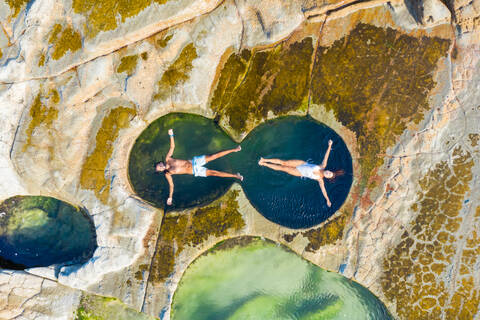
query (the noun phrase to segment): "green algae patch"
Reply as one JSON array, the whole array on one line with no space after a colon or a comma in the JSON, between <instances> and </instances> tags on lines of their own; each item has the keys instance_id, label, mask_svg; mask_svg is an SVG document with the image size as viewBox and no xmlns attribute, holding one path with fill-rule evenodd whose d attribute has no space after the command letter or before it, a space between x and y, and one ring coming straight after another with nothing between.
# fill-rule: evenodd
<instances>
[{"instance_id":1,"label":"green algae patch","mask_svg":"<svg viewBox=\"0 0 480 320\"><path fill-rule=\"evenodd\" d=\"M109 111L108 115L104 116L101 126L96 134L95 147L93 151L89 153L82 167L80 178L80 183L83 188L93 190L95 194L103 203L107 203L109 195L109 182L105 175L105 171L114 148L114 143L118 136L121 129L128 127L131 119L136 116L136 109L119 106Z\"/></svg>"},{"instance_id":2,"label":"green algae patch","mask_svg":"<svg viewBox=\"0 0 480 320\"><path fill-rule=\"evenodd\" d=\"M53 50L51 56L55 61L63 57L68 51L73 52L77 51L82 48L82 39L80 34L70 26L64 27L60 24L55 24L50 34L48 42L53 45Z\"/></svg>"},{"instance_id":3,"label":"green algae patch","mask_svg":"<svg viewBox=\"0 0 480 320\"><path fill-rule=\"evenodd\" d=\"M221 198L206 207L194 209L176 216L167 216L163 219L156 250L151 269L149 281L156 283L160 283L164 281L173 273L175 264L175 259L187 246L194 247L199 246L211 236L217 237L226 236L230 233L238 231L245 227L245 223L239 209L237 199L239 191L235 190L231 190Z\"/></svg>"},{"instance_id":4,"label":"green algae patch","mask_svg":"<svg viewBox=\"0 0 480 320\"><path fill-rule=\"evenodd\" d=\"M367 180L374 176L377 168L383 164L386 149L394 145L410 123L419 124L428 108L428 95L435 85L433 73L440 58L446 56L450 44L449 40L425 37L415 38L389 28L385 29L365 24L358 24L348 36L334 42L331 47L319 47L316 56L316 63L313 69L311 93L313 103L324 105L327 111L332 110L341 123L356 134L360 156L362 186L368 187L371 182Z\"/></svg>"},{"instance_id":5,"label":"green algae patch","mask_svg":"<svg viewBox=\"0 0 480 320\"><path fill-rule=\"evenodd\" d=\"M54 198L39 196L16 196L6 200L0 204L0 263L0 268L11 268L18 269L48 266L53 264L70 263L82 263L91 257L96 246L96 236L93 224L86 211Z\"/></svg>"},{"instance_id":6,"label":"green algae patch","mask_svg":"<svg viewBox=\"0 0 480 320\"><path fill-rule=\"evenodd\" d=\"M129 76L133 74L137 66L138 55L132 55L123 57L122 58L118 67L117 68L116 72L119 73L125 72Z\"/></svg>"},{"instance_id":7,"label":"green algae patch","mask_svg":"<svg viewBox=\"0 0 480 320\"><path fill-rule=\"evenodd\" d=\"M5 0L5 1L13 12L13 17L16 17L20 12L28 3L31 0Z\"/></svg>"},{"instance_id":8,"label":"green algae patch","mask_svg":"<svg viewBox=\"0 0 480 320\"><path fill-rule=\"evenodd\" d=\"M451 154L452 161L440 161L419 180L419 190L416 201L410 209L416 213L416 217L405 230L396 246L390 250L383 262L384 274L381 278L381 285L386 298L395 305L397 314L403 319L472 319L477 312L480 302L480 290L473 284L476 271L474 267L480 254L480 236L477 232L478 226L468 229L465 225L463 231L459 231L461 223L472 224L464 221L461 212L465 197L470 190L469 183L473 180L472 171L474 160L469 152L457 146ZM480 223L479 217L474 216L474 227ZM449 271L450 267L458 263L458 267ZM463 236L467 241L460 241Z\"/></svg>"},{"instance_id":9,"label":"green algae patch","mask_svg":"<svg viewBox=\"0 0 480 320\"><path fill-rule=\"evenodd\" d=\"M220 75L211 99L211 108L217 113L219 117L227 119L230 127L237 133L249 131L271 112L276 115L286 114L290 111L305 110L308 92L309 77L313 51L312 38L308 37L301 41L290 44L282 43L273 48L261 51L245 49L239 53L231 53L220 72Z\"/></svg>"},{"instance_id":10,"label":"green algae patch","mask_svg":"<svg viewBox=\"0 0 480 320\"><path fill-rule=\"evenodd\" d=\"M154 3L161 5L167 3L169 0L140 0L132 1L122 0L118 1L110 0L101 0L97 1L85 0L73 0L72 7L75 13L84 15L87 21L85 27L89 37L93 37L102 31L108 31L116 29L120 21L123 23L126 19L137 15L147 7Z\"/></svg>"},{"instance_id":11,"label":"green algae patch","mask_svg":"<svg viewBox=\"0 0 480 320\"><path fill-rule=\"evenodd\" d=\"M164 99L171 95L176 86L185 83L189 78L189 74L193 67L192 61L198 57L196 49L193 43L190 43L183 48L181 52L177 58L169 67L164 73L161 78L157 85L158 86L158 90L153 99Z\"/></svg>"},{"instance_id":12,"label":"green algae patch","mask_svg":"<svg viewBox=\"0 0 480 320\"><path fill-rule=\"evenodd\" d=\"M283 320L291 319L308 320L319 319L328 320L332 319L383 320L392 318L381 302L364 287L338 274L326 271L303 259L295 253L272 241L251 237L240 237L226 240L205 253L195 260L184 273L173 298L171 320L182 319L221 319L238 320L242 319ZM250 241L241 240L246 238Z\"/></svg>"},{"instance_id":13,"label":"green algae patch","mask_svg":"<svg viewBox=\"0 0 480 320\"><path fill-rule=\"evenodd\" d=\"M25 152L29 147L33 146L32 138L35 131L41 127L50 132L53 123L58 117L58 111L55 107L51 106L46 106L42 101L40 93L39 93L34 100L30 108L29 114L31 119L26 131L26 141L21 151ZM53 92L57 93L55 94L53 93L49 95L49 101L54 104L58 103L59 99L58 93L55 89Z\"/></svg>"},{"instance_id":14,"label":"green algae patch","mask_svg":"<svg viewBox=\"0 0 480 320\"><path fill-rule=\"evenodd\" d=\"M106 297L84 293L81 299L79 306L74 314L74 320L109 320L113 319L118 320L153 320L154 318L130 308L116 298Z\"/></svg>"}]
</instances>

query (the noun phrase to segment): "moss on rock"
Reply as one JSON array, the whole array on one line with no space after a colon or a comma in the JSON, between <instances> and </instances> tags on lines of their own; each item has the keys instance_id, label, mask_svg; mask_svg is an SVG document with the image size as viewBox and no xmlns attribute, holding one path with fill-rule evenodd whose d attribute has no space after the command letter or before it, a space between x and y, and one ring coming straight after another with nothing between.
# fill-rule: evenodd
<instances>
[{"instance_id":1,"label":"moss on rock","mask_svg":"<svg viewBox=\"0 0 480 320\"><path fill-rule=\"evenodd\" d=\"M338 240L342 238L345 225L347 221L347 214L342 214L325 223L322 227L309 230L302 233L303 236L308 238L309 242L305 249L305 250L310 252L314 252L324 245L333 244Z\"/></svg>"},{"instance_id":2,"label":"moss on rock","mask_svg":"<svg viewBox=\"0 0 480 320\"><path fill-rule=\"evenodd\" d=\"M175 262L176 257L188 246L193 247L200 245L211 236L218 237L225 236L232 232L242 229L246 225L241 214L238 210L239 207L236 199L240 191L232 190L225 195L208 206L191 210L187 213L181 214L177 216L168 216L163 219L155 255L153 259L149 281L156 283L162 282L171 275L174 270Z\"/></svg>"},{"instance_id":3,"label":"moss on rock","mask_svg":"<svg viewBox=\"0 0 480 320\"><path fill-rule=\"evenodd\" d=\"M480 253L480 238L474 227L467 232L465 228L460 234L455 233L464 220L460 214L465 196L470 189L469 184L472 179L473 158L469 152L457 147L452 154L452 164L443 161L435 165L419 182L421 190L417 195L417 200L410 210L416 212L416 217L405 230L398 244L390 250L383 262L384 274L381 278L382 289L387 299L396 305L397 314L403 319L472 319L477 312L480 302L480 290L472 285L475 271L473 266L477 264ZM448 271L455 263L459 263L459 268ZM480 223L479 218L475 217L475 226ZM460 240L461 235L466 237L466 243ZM461 259L455 262L457 255Z\"/></svg>"},{"instance_id":4,"label":"moss on rock","mask_svg":"<svg viewBox=\"0 0 480 320\"><path fill-rule=\"evenodd\" d=\"M283 43L273 48L260 51L246 49L239 53L232 53L226 62L222 69L211 100L211 108L221 117L228 118L228 123L232 129L239 133L252 129L262 119L272 112L276 115L284 114L290 111L300 109L305 105L308 94L309 75L313 51L312 37L308 37L301 41L290 44Z\"/></svg>"},{"instance_id":5,"label":"moss on rock","mask_svg":"<svg viewBox=\"0 0 480 320\"><path fill-rule=\"evenodd\" d=\"M424 37L418 38L401 33L390 28L386 29L359 23L348 36L334 42L331 47L318 47L316 61L312 77L312 99L315 104L324 104L327 110L332 110L339 121L346 127L356 133L361 166L362 186L368 186L368 178L373 177L377 168L383 164L386 149L394 145L409 123L419 123L428 109L428 94L435 85L433 78L433 72L439 59L447 53L451 41L445 39Z\"/></svg>"},{"instance_id":6,"label":"moss on rock","mask_svg":"<svg viewBox=\"0 0 480 320\"><path fill-rule=\"evenodd\" d=\"M125 72L129 76L133 74L137 66L138 55L130 55L128 56L122 57L119 65L116 70L117 73L120 73Z\"/></svg>"},{"instance_id":7,"label":"moss on rock","mask_svg":"<svg viewBox=\"0 0 480 320\"><path fill-rule=\"evenodd\" d=\"M45 101L42 102L41 94L38 93L32 104L30 108L29 114L31 119L26 131L26 141L21 151L25 152L29 147L33 146L32 138L36 130L43 128L50 132L53 123L58 117L58 111L53 105L59 102L58 93L56 90L51 90L52 94L49 95L48 99L50 106L44 105Z\"/></svg>"},{"instance_id":8,"label":"moss on rock","mask_svg":"<svg viewBox=\"0 0 480 320\"><path fill-rule=\"evenodd\" d=\"M128 18L138 15L142 11L154 3L160 4L164 4L168 2L168 0L140 0L132 1L122 0L118 1L112 0L99 0L95 1L89 0L73 0L72 6L75 13L81 14L85 16L87 21L85 27L89 36L92 37L96 36L100 31L108 31L116 29L119 21L124 22Z\"/></svg>"},{"instance_id":9,"label":"moss on rock","mask_svg":"<svg viewBox=\"0 0 480 320\"><path fill-rule=\"evenodd\" d=\"M113 152L114 143L118 136L121 129L128 127L131 119L136 116L136 109L119 106L109 111L108 115L104 116L101 126L96 134L95 147L93 151L89 153L82 167L80 179L80 183L83 188L89 189L94 191L96 195L103 203L107 203L110 189L110 181L106 178L105 173L109 160Z\"/></svg>"},{"instance_id":10,"label":"moss on rock","mask_svg":"<svg viewBox=\"0 0 480 320\"><path fill-rule=\"evenodd\" d=\"M196 49L193 43L191 43L185 46L177 58L169 67L164 73L162 77L158 83L158 89L157 93L154 97L154 99L164 99L168 96L171 95L176 86L185 82L189 79L189 74L193 67L192 61L198 57Z\"/></svg>"},{"instance_id":11,"label":"moss on rock","mask_svg":"<svg viewBox=\"0 0 480 320\"><path fill-rule=\"evenodd\" d=\"M20 12L26 6L29 1L30 0L5 0L5 1L13 12L13 17L16 17Z\"/></svg>"},{"instance_id":12,"label":"moss on rock","mask_svg":"<svg viewBox=\"0 0 480 320\"><path fill-rule=\"evenodd\" d=\"M62 24L55 24L50 34L49 43L53 45L53 50L51 56L55 61L61 58L69 51L74 52L82 48L82 39L80 34L70 26L63 28ZM42 58L40 58L39 65Z\"/></svg>"},{"instance_id":13,"label":"moss on rock","mask_svg":"<svg viewBox=\"0 0 480 320\"><path fill-rule=\"evenodd\" d=\"M83 293L80 303L74 314L74 320L109 320L113 319L118 320L129 320L133 319L144 320L153 320L154 318L130 308L119 300L115 298L101 296L85 293Z\"/></svg>"}]
</instances>

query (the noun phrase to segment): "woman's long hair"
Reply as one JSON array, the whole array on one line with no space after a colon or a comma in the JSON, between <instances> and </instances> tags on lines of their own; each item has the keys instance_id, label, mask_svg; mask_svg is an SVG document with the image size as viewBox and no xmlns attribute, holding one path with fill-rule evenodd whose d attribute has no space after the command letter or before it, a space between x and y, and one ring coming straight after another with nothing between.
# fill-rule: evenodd
<instances>
[{"instance_id":1,"label":"woman's long hair","mask_svg":"<svg viewBox=\"0 0 480 320\"><path fill-rule=\"evenodd\" d=\"M324 177L326 178L325 179L329 180L329 182L333 182L337 179L336 178L345 174L345 171L343 169L339 169L339 170L334 171L330 171L333 173L333 177L329 178Z\"/></svg>"}]
</instances>

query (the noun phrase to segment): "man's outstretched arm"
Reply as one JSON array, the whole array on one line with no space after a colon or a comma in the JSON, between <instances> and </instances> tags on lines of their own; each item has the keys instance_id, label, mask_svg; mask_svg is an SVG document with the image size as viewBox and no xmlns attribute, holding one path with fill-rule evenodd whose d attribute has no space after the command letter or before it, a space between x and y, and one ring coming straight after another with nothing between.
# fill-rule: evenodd
<instances>
[{"instance_id":1,"label":"man's outstretched arm","mask_svg":"<svg viewBox=\"0 0 480 320\"><path fill-rule=\"evenodd\" d=\"M318 181L323 195L326 200L328 208L329 207L331 207L331 203L328 196L324 183L323 179L319 179Z\"/></svg>"},{"instance_id":2,"label":"man's outstretched arm","mask_svg":"<svg viewBox=\"0 0 480 320\"><path fill-rule=\"evenodd\" d=\"M166 173L165 176L168 182L169 186L169 196L167 200L167 205L171 205L173 200L174 185L173 180L170 173Z\"/></svg>"},{"instance_id":3,"label":"man's outstretched arm","mask_svg":"<svg viewBox=\"0 0 480 320\"><path fill-rule=\"evenodd\" d=\"M329 156L333 142L331 141L333 140L329 140L328 143L328 147L326 152L322 163L322 167L325 168L327 164Z\"/></svg>"},{"instance_id":4,"label":"man's outstretched arm","mask_svg":"<svg viewBox=\"0 0 480 320\"><path fill-rule=\"evenodd\" d=\"M174 150L175 146L173 130L169 128L168 133L170 137L170 148L166 156L166 161L168 161L168 159L172 157Z\"/></svg>"}]
</instances>

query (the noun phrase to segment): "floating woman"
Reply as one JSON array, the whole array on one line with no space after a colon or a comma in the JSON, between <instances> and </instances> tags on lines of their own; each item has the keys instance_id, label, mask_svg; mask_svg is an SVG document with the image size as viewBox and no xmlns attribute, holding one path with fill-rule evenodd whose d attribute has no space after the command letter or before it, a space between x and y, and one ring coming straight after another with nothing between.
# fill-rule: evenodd
<instances>
[{"instance_id":1,"label":"floating woman","mask_svg":"<svg viewBox=\"0 0 480 320\"><path fill-rule=\"evenodd\" d=\"M324 183L324 178L331 180L338 176L343 174L343 170L333 172L325 169L326 167L333 142L329 139L328 144L328 148L325 154L322 164L320 165L313 164L302 160L288 160L272 159L260 158L258 164L272 169L278 171L282 171L294 176L312 179L318 181L322 193L326 200L328 208L331 204Z\"/></svg>"},{"instance_id":2,"label":"floating woman","mask_svg":"<svg viewBox=\"0 0 480 320\"><path fill-rule=\"evenodd\" d=\"M174 159L172 156L175 148L174 135L173 130L169 129L168 133L170 137L170 148L166 156L165 162L159 162L155 164L155 171L164 173L169 185L169 196L167 200L167 205L171 205L174 191L174 185L172 175L183 174L188 174L193 175L196 177L203 177L212 176L232 178L243 180L243 178L239 173L234 174L208 169L203 166L211 161L222 157L233 152L239 152L241 149L240 145L236 148L223 151L210 155L197 156L190 160Z\"/></svg>"}]
</instances>

